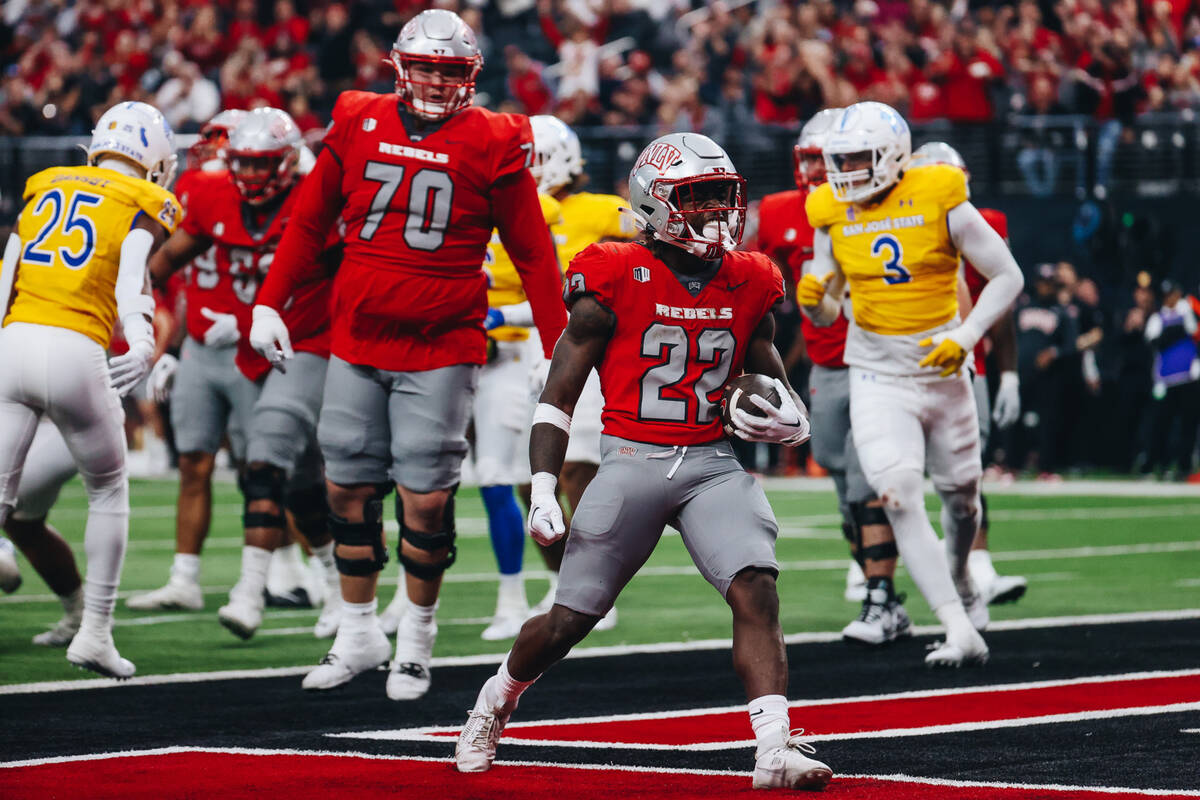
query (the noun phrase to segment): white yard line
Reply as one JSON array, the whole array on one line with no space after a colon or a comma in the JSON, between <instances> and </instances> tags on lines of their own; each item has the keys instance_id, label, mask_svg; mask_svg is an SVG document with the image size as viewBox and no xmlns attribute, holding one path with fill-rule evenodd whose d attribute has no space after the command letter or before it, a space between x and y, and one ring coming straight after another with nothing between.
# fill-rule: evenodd
<instances>
[{"instance_id":1,"label":"white yard line","mask_svg":"<svg viewBox=\"0 0 1200 800\"><path fill-rule=\"evenodd\" d=\"M89 689L202 682L222 680L302 675L311 670L312 665L290 667L134 676L126 681L104 678L29 683L0 686L0 696ZM1200 609L1179 610L1013 620L993 623L988 630L1017 630L1067 626L1168 621L1200 618ZM686 652L726 649L732 647L730 638L682 642L586 647L574 649L566 658L584 658L640 654ZM432 666L437 667L499 664L506 655L502 653L441 657L432 659ZM785 637L787 644L797 644L840 641L840 632L796 633ZM940 632L941 628L933 626L916 626L913 631L919 635Z\"/></svg>"}]
</instances>

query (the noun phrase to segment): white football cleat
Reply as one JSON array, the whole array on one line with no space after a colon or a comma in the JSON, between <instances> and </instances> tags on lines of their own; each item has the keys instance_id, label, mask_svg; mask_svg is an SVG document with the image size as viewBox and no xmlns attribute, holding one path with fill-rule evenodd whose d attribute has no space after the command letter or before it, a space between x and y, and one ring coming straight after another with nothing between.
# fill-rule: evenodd
<instances>
[{"instance_id":1,"label":"white football cleat","mask_svg":"<svg viewBox=\"0 0 1200 800\"><path fill-rule=\"evenodd\" d=\"M614 605L600 620L592 629L596 631L605 631L614 629L618 621L618 611Z\"/></svg>"},{"instance_id":2,"label":"white football cleat","mask_svg":"<svg viewBox=\"0 0 1200 800\"><path fill-rule=\"evenodd\" d=\"M321 612L314 626L313 633L316 638L331 638L335 636L338 630L342 614L342 600L339 589L337 593L330 591L326 594Z\"/></svg>"},{"instance_id":3,"label":"white football cleat","mask_svg":"<svg viewBox=\"0 0 1200 800\"><path fill-rule=\"evenodd\" d=\"M845 582L844 599L850 602L861 602L865 600L867 595L867 579L861 567L856 561L852 560L847 570Z\"/></svg>"},{"instance_id":4,"label":"white football cleat","mask_svg":"<svg viewBox=\"0 0 1200 800\"><path fill-rule=\"evenodd\" d=\"M235 586L230 594L229 602L218 610L218 619L221 625L243 640L249 640L261 625L263 618L263 599L261 595L254 597Z\"/></svg>"},{"instance_id":5,"label":"white football cleat","mask_svg":"<svg viewBox=\"0 0 1200 800\"><path fill-rule=\"evenodd\" d=\"M481 639L488 641L495 641L515 638L519 633L529 614L529 609L525 608L512 611L498 612L493 618L491 622L481 633Z\"/></svg>"},{"instance_id":6,"label":"white football cleat","mask_svg":"<svg viewBox=\"0 0 1200 800\"><path fill-rule=\"evenodd\" d=\"M4 537L0 537L0 589L5 593L11 594L19 588L22 582L22 578L15 554L15 548L11 541Z\"/></svg>"},{"instance_id":7,"label":"white football cleat","mask_svg":"<svg viewBox=\"0 0 1200 800\"><path fill-rule=\"evenodd\" d=\"M986 585L980 587L987 604L1003 604L1018 601L1027 591L1027 579L1021 576L1010 576L998 575Z\"/></svg>"},{"instance_id":8,"label":"white football cleat","mask_svg":"<svg viewBox=\"0 0 1200 800\"><path fill-rule=\"evenodd\" d=\"M832 769L822 762L806 756L816 750L802 738L803 729L790 733L784 745L770 749L757 755L752 785L756 789L782 788L793 789L822 790L833 777Z\"/></svg>"},{"instance_id":9,"label":"white football cleat","mask_svg":"<svg viewBox=\"0 0 1200 800\"><path fill-rule=\"evenodd\" d=\"M934 643L932 650L925 657L926 666L932 668L958 668L964 666L982 666L988 661L989 655L988 647L982 636L976 630L970 630L960 638L953 639L948 635L946 641Z\"/></svg>"},{"instance_id":10,"label":"white football cleat","mask_svg":"<svg viewBox=\"0 0 1200 800\"><path fill-rule=\"evenodd\" d=\"M346 683L361 673L375 668L387 662L391 645L377 623L364 633L347 634L341 629L330 650L315 668L306 675L302 682L302 688L309 690L329 690Z\"/></svg>"},{"instance_id":11,"label":"white football cleat","mask_svg":"<svg viewBox=\"0 0 1200 800\"><path fill-rule=\"evenodd\" d=\"M511 714L499 714L493 710L472 709L469 713L468 720L457 741L455 752L456 769L460 772L483 772L489 770L495 758L499 738Z\"/></svg>"},{"instance_id":12,"label":"white football cleat","mask_svg":"<svg viewBox=\"0 0 1200 800\"><path fill-rule=\"evenodd\" d=\"M34 636L31 642L37 645L51 647L65 647L69 645L79 630L82 617L81 607L75 614L67 613L49 630Z\"/></svg>"},{"instance_id":13,"label":"white football cleat","mask_svg":"<svg viewBox=\"0 0 1200 800\"><path fill-rule=\"evenodd\" d=\"M422 629L414 629L415 625L406 620L401 625L396 634L396 649L386 685L386 691L388 698L397 701L417 699L426 694L431 684L431 668L432 653L438 630L436 622Z\"/></svg>"},{"instance_id":14,"label":"white football cleat","mask_svg":"<svg viewBox=\"0 0 1200 800\"><path fill-rule=\"evenodd\" d=\"M69 662L107 677L126 679L134 675L136 671L135 665L127 659L121 657L115 646L109 629L82 629L76 634L67 650L66 657Z\"/></svg>"},{"instance_id":15,"label":"white football cleat","mask_svg":"<svg viewBox=\"0 0 1200 800\"><path fill-rule=\"evenodd\" d=\"M156 590L126 599L126 606L133 610L203 610L204 604L202 592L198 582L172 574L167 584Z\"/></svg>"},{"instance_id":16,"label":"white football cleat","mask_svg":"<svg viewBox=\"0 0 1200 800\"><path fill-rule=\"evenodd\" d=\"M874 591L875 596L863 601L863 607L858 617L847 625L841 633L844 641L875 646L881 645L912 635L911 622L899 598L888 600L886 589L878 588Z\"/></svg>"}]
</instances>

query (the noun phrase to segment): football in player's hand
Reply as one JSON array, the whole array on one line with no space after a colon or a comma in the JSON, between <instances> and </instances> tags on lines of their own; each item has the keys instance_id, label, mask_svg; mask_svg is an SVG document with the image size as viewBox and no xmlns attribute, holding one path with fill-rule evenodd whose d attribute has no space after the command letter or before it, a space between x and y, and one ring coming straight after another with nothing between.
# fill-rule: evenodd
<instances>
[{"instance_id":1,"label":"football in player's hand","mask_svg":"<svg viewBox=\"0 0 1200 800\"><path fill-rule=\"evenodd\" d=\"M773 379L761 374L744 374L729 382L723 394L721 406L721 416L723 427L727 435L732 436L736 435L731 416L733 408L733 396L737 394L736 406L748 414L760 417L766 416L762 410L749 400L749 395L756 394L777 408L781 405L782 401Z\"/></svg>"}]
</instances>

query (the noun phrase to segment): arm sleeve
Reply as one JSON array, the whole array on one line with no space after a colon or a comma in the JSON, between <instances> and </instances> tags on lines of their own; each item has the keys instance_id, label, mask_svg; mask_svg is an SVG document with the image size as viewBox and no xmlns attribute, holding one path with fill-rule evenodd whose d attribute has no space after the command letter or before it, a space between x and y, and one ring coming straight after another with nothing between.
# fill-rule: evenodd
<instances>
[{"instance_id":1,"label":"arm sleeve","mask_svg":"<svg viewBox=\"0 0 1200 800\"><path fill-rule=\"evenodd\" d=\"M554 346L566 325L566 312L560 296L561 284L560 272L548 229L542 224L529 224L531 218L540 222L541 216L535 181L526 169L496 183L492 191L492 205L501 239L520 277L547 359L552 356Z\"/></svg>"},{"instance_id":2,"label":"arm sleeve","mask_svg":"<svg viewBox=\"0 0 1200 800\"><path fill-rule=\"evenodd\" d=\"M154 297L146 293L147 261L155 239L145 228L134 228L124 238L120 252L120 259L115 288L118 316L121 320L126 339L131 345L140 340L152 342L154 338L153 329L148 318L153 316L155 308Z\"/></svg>"},{"instance_id":3,"label":"arm sleeve","mask_svg":"<svg viewBox=\"0 0 1200 800\"><path fill-rule=\"evenodd\" d=\"M946 217L952 241L959 251L988 282L962 326L970 336L969 342L955 336L959 344L969 351L1000 317L1011 309L1023 286L1023 275L1000 235L993 229L971 203L965 201L951 208Z\"/></svg>"},{"instance_id":4,"label":"arm sleeve","mask_svg":"<svg viewBox=\"0 0 1200 800\"><path fill-rule=\"evenodd\" d=\"M324 250L330 230L344 205L341 185L342 171L340 163L331 151L323 149L310 175L305 178L299 189L300 194L279 245L274 260L258 296L257 303L281 311L297 286L317 278L324 268L320 256Z\"/></svg>"},{"instance_id":5,"label":"arm sleeve","mask_svg":"<svg viewBox=\"0 0 1200 800\"><path fill-rule=\"evenodd\" d=\"M814 230L813 249L813 258L804 263L804 272L820 278L832 272L835 274L829 283L820 305L813 308L801 306L803 313L810 318L815 325L823 327L833 324L841 311L846 285L845 277L833 256L831 239L826 228L821 227Z\"/></svg>"}]
</instances>

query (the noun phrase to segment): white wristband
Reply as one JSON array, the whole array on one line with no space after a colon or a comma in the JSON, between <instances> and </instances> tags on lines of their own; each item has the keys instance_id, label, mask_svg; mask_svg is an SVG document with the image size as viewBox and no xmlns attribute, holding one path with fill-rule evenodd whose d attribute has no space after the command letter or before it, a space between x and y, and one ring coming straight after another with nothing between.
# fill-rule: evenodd
<instances>
[{"instance_id":1,"label":"white wristband","mask_svg":"<svg viewBox=\"0 0 1200 800\"><path fill-rule=\"evenodd\" d=\"M545 423L550 424L560 429L569 435L571 424L571 416L552 404L544 403L538 403L533 414L532 424Z\"/></svg>"},{"instance_id":2,"label":"white wristband","mask_svg":"<svg viewBox=\"0 0 1200 800\"><path fill-rule=\"evenodd\" d=\"M531 495L538 494L547 494L554 496L557 484L557 477L551 473L545 472L539 472L532 475L531 480Z\"/></svg>"}]
</instances>

